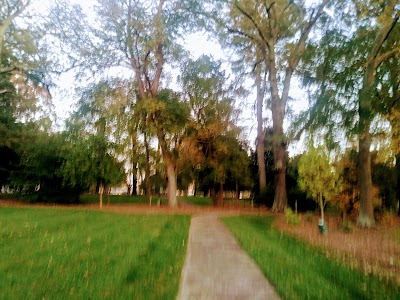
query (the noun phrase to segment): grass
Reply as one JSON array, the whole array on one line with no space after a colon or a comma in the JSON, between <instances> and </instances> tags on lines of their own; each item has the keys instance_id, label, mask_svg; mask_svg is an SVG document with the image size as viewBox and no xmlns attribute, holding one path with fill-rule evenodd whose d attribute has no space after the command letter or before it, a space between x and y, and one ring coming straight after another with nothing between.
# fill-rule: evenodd
<instances>
[{"instance_id":1,"label":"grass","mask_svg":"<svg viewBox=\"0 0 400 300\"><path fill-rule=\"evenodd\" d=\"M321 251L298 240L288 236L270 227L274 217L244 216L228 217L222 219L239 241L243 247L261 268L266 276L275 287L278 293L285 299L398 299L400 291L399 286L389 285L372 276L366 276L360 271L351 269L333 260L327 259Z\"/></svg>"},{"instance_id":2,"label":"grass","mask_svg":"<svg viewBox=\"0 0 400 300\"><path fill-rule=\"evenodd\" d=\"M18 208L0 208L0 299L175 299L178 290L180 273L184 262L190 217L165 215L130 216L99 212L74 210Z\"/></svg>"},{"instance_id":3,"label":"grass","mask_svg":"<svg viewBox=\"0 0 400 300\"><path fill-rule=\"evenodd\" d=\"M188 204L200 206L212 206L212 201L210 197L189 196L185 197L178 197L178 198L180 202L184 202ZM251 206L251 200L248 199L244 200L242 199L237 202L235 199L224 199L224 206L236 206L238 203L239 207L242 207Z\"/></svg>"},{"instance_id":4,"label":"grass","mask_svg":"<svg viewBox=\"0 0 400 300\"><path fill-rule=\"evenodd\" d=\"M146 204L147 202L146 196L141 196L121 195L111 195L109 196L110 200L110 204ZM99 195L97 194L84 194L80 195L80 203L85 204L95 204L99 203ZM107 205L108 201L108 195L103 194L103 205Z\"/></svg>"},{"instance_id":5,"label":"grass","mask_svg":"<svg viewBox=\"0 0 400 300\"><path fill-rule=\"evenodd\" d=\"M191 196L187 196L189 197L178 197L178 201L187 203L188 204L196 205L201 206L211 206L212 204L211 198L207 197Z\"/></svg>"}]
</instances>

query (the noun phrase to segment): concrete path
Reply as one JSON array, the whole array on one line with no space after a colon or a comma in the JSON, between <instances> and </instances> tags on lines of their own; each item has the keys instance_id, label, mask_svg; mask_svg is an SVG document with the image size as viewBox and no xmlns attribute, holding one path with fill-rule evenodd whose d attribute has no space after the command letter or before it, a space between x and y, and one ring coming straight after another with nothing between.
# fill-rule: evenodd
<instances>
[{"instance_id":1,"label":"concrete path","mask_svg":"<svg viewBox=\"0 0 400 300\"><path fill-rule=\"evenodd\" d=\"M182 271L178 300L199 299L280 299L259 268L240 247L235 239L225 226L219 221L217 216L213 215L204 215L192 217L189 235L189 241L185 263Z\"/></svg>"}]
</instances>

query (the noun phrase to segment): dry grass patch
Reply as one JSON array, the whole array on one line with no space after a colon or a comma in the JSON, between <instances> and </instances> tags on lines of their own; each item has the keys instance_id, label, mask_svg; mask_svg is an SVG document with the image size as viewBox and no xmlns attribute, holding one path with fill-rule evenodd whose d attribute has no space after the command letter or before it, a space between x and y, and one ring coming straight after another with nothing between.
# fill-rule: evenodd
<instances>
[{"instance_id":1,"label":"dry grass patch","mask_svg":"<svg viewBox=\"0 0 400 300\"><path fill-rule=\"evenodd\" d=\"M319 247L322 247L328 257L332 257L344 262L352 268L360 269L366 274L375 274L389 282L393 281L400 285L400 219L394 216L389 218L373 229L363 229L353 226L346 232L340 224L338 217L328 217L326 220L329 232L327 236L320 235L317 227L318 221L318 216L311 216L308 215L303 217L301 223L297 226L293 226L286 224L284 216L279 216L274 223L274 226L287 233Z\"/></svg>"}]
</instances>

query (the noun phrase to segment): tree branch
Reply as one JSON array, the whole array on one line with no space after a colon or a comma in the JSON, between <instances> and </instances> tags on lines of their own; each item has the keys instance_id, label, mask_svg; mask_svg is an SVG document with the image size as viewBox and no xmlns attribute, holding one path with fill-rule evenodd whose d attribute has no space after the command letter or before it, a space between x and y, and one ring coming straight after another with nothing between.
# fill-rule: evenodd
<instances>
[{"instance_id":1,"label":"tree branch","mask_svg":"<svg viewBox=\"0 0 400 300\"><path fill-rule=\"evenodd\" d=\"M158 24L156 24L157 30L157 37L156 58L157 56L156 72L153 81L151 92L153 97L156 95L159 87L161 75L162 73L164 63L163 50L163 30L162 17L164 0L160 0L159 3L156 18L156 20Z\"/></svg>"},{"instance_id":2,"label":"tree branch","mask_svg":"<svg viewBox=\"0 0 400 300\"><path fill-rule=\"evenodd\" d=\"M372 57L369 62L373 61L377 62L375 60L377 57L384 43L388 38L391 32L394 28L400 17L400 12L398 11L395 16L395 17L392 22L385 31L385 29L382 29L378 35L376 41L374 50L372 52ZM384 10L383 15L391 15L391 11L393 11L394 10L394 3L392 3L393 6L389 5L386 5Z\"/></svg>"},{"instance_id":3,"label":"tree branch","mask_svg":"<svg viewBox=\"0 0 400 300\"><path fill-rule=\"evenodd\" d=\"M265 37L261 29L257 23L251 15L247 13L244 9L241 8L237 2L235 2L235 7L245 16L252 22L261 38L267 46L269 49L269 43L267 39Z\"/></svg>"},{"instance_id":4,"label":"tree branch","mask_svg":"<svg viewBox=\"0 0 400 300\"><path fill-rule=\"evenodd\" d=\"M376 66L377 67L386 60L390 58L391 57L395 56L396 54L400 54L400 48L396 48L389 51L378 56L374 59Z\"/></svg>"},{"instance_id":5,"label":"tree branch","mask_svg":"<svg viewBox=\"0 0 400 300\"><path fill-rule=\"evenodd\" d=\"M291 54L288 61L288 67L287 67L284 81L282 95L282 99L284 107L286 107L286 103L288 98L291 79L291 77L298 64L303 53L305 48L305 44L311 30L315 24L322 14L324 8L330 0L324 0L318 7L317 11L313 10L311 14L308 22L305 28L301 33L300 37L294 51Z\"/></svg>"},{"instance_id":6,"label":"tree branch","mask_svg":"<svg viewBox=\"0 0 400 300\"><path fill-rule=\"evenodd\" d=\"M256 37L253 36L240 30L231 28L227 28L229 33L234 33L235 35L235 33L244 37L246 37L250 39L251 40L256 41L258 42L256 38Z\"/></svg>"}]
</instances>

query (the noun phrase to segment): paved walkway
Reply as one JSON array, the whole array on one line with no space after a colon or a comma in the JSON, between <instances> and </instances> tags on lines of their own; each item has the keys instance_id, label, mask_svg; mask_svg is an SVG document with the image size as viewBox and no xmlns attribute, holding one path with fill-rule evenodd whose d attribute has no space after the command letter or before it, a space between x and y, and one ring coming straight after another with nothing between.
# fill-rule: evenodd
<instances>
[{"instance_id":1,"label":"paved walkway","mask_svg":"<svg viewBox=\"0 0 400 300\"><path fill-rule=\"evenodd\" d=\"M216 215L204 215L202 216L194 216L192 219L189 234L189 241L185 263L182 271L180 287L177 300L201 299L279 299L273 288L266 279L260 269L240 247L232 235L218 219Z\"/></svg>"}]
</instances>

